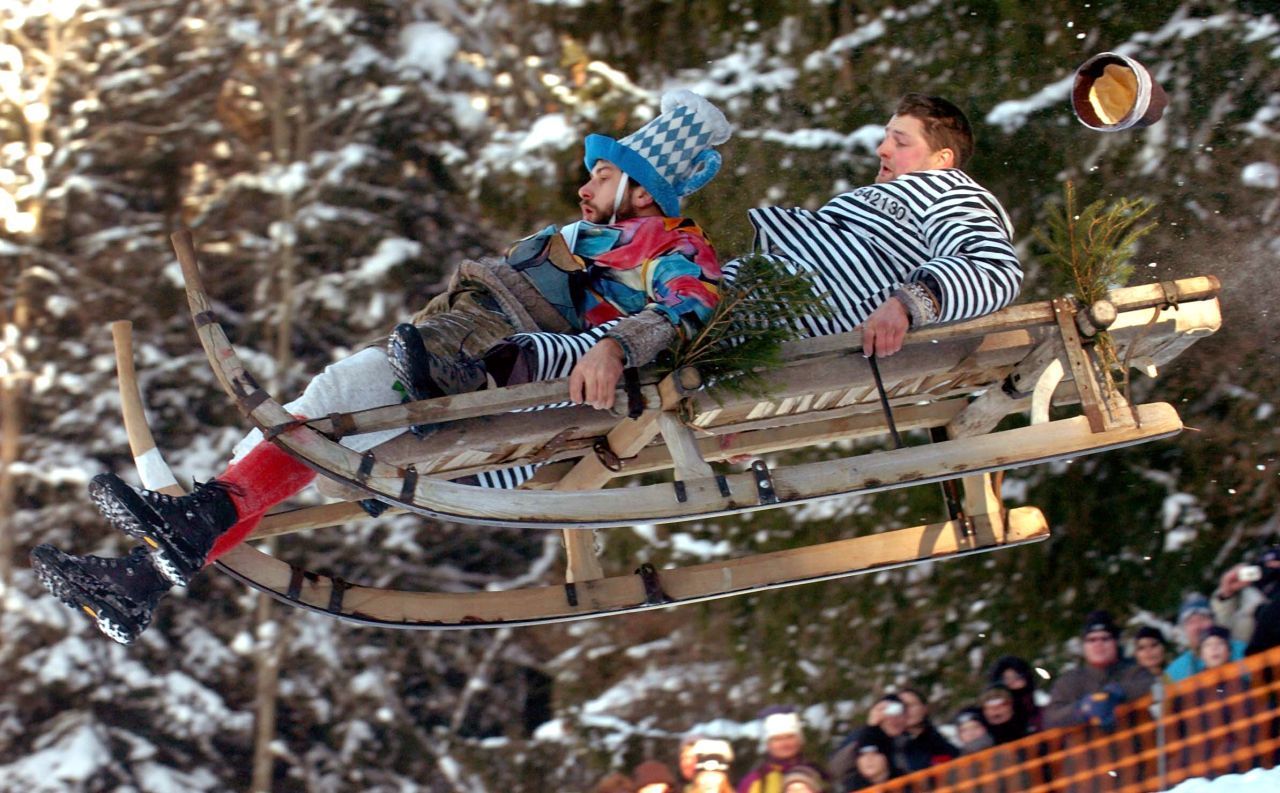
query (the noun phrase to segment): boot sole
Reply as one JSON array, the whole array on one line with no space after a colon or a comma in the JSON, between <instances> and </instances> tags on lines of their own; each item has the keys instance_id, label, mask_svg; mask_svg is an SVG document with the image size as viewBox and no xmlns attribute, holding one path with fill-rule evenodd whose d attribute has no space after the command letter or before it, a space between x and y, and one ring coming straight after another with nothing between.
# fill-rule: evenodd
<instances>
[{"instance_id":1,"label":"boot sole","mask_svg":"<svg viewBox=\"0 0 1280 793\"><path fill-rule=\"evenodd\" d=\"M416 328L406 325L398 325L390 335L388 346L388 359L393 372L412 400L422 400L446 395L441 390L435 387L428 366L426 371L419 371L421 367L414 366L412 362L415 357L426 359L427 355L426 349ZM417 385L425 386L421 390ZM411 356L410 350L415 351Z\"/></svg>"},{"instance_id":2,"label":"boot sole","mask_svg":"<svg viewBox=\"0 0 1280 793\"><path fill-rule=\"evenodd\" d=\"M90 498L102 515L117 529L129 536L145 543L151 555L154 566L172 585L186 587L191 579L203 566L184 565L179 560L192 558L191 549L180 547L160 530L168 528L163 520L134 489L113 475L105 474L93 477L89 486Z\"/></svg>"},{"instance_id":3,"label":"boot sole","mask_svg":"<svg viewBox=\"0 0 1280 793\"><path fill-rule=\"evenodd\" d=\"M406 323L395 327L389 337L387 351L388 361L393 373L410 399L415 401L436 398L481 390L486 384L485 377L476 378L474 383L454 382L453 374L443 369L439 358L428 352L416 327ZM413 435L423 440L435 431L436 424L420 424L409 427Z\"/></svg>"},{"instance_id":4,"label":"boot sole","mask_svg":"<svg viewBox=\"0 0 1280 793\"><path fill-rule=\"evenodd\" d=\"M388 361L393 373L404 389L405 393L409 399L415 401L432 398L443 394L424 394L414 387L414 382L421 382L424 378L430 381L429 374L411 371L414 367L409 364L410 356L408 352L410 348L420 349L425 357L425 347L422 342L418 331L413 326L399 325L390 334L387 353ZM423 439L430 435L436 426L430 423L409 426L409 430L416 438Z\"/></svg>"},{"instance_id":5,"label":"boot sole","mask_svg":"<svg viewBox=\"0 0 1280 793\"><path fill-rule=\"evenodd\" d=\"M480 368L446 360L435 354L428 352L416 327L405 324L396 327L391 333L388 345L388 356L391 369L412 399L421 400L473 392L483 389L488 381ZM414 388L415 383L423 388ZM413 356L407 353L413 349Z\"/></svg>"},{"instance_id":6,"label":"boot sole","mask_svg":"<svg viewBox=\"0 0 1280 793\"><path fill-rule=\"evenodd\" d=\"M31 553L32 566L40 583L52 594L69 607L90 617L98 629L113 640L126 645L132 643L145 627L139 629L122 613L105 600L106 590L97 580L79 571L66 555L49 545L36 546Z\"/></svg>"}]
</instances>

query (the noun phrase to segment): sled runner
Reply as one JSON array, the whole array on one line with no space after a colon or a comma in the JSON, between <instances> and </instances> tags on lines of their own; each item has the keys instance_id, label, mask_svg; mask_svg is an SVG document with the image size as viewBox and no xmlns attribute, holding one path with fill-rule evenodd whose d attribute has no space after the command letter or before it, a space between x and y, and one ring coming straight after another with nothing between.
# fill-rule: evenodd
<instances>
[{"instance_id":1,"label":"sled runner","mask_svg":"<svg viewBox=\"0 0 1280 793\"><path fill-rule=\"evenodd\" d=\"M618 398L630 418L583 406L513 413L566 399L567 381L535 383L302 421L290 416L246 371L218 322L202 285L189 234L173 235L198 334L221 385L265 436L333 482L348 501L268 516L254 537L332 525L367 516L354 501L371 497L420 514L461 523L564 529L568 562L565 584L512 591L438 594L368 588L309 572L242 545L217 562L231 575L294 604L362 623L418 628L529 624L665 606L826 579L1041 540L1049 535L1044 515L1031 506L1004 511L990 473L1170 437L1182 428L1175 409L1164 403L1130 405L1118 388L1107 388L1091 350L1098 328L1106 328L1123 365L1150 373L1220 325L1215 278L1195 278L1112 291L1109 301L1082 308L1065 299L1013 306L979 319L912 332L900 354L875 362L862 357L859 332L801 340L787 346L782 367L768 374L768 397L746 396L703 385L696 370L644 371ZM699 519L942 481L949 514L940 522L806 547L687 567L606 577L592 551L589 529ZM896 439L911 429L910 444L832 459L770 466L760 456L840 441ZM145 425L126 345L121 344L121 385L134 455L154 463L158 456ZM435 426L424 440L406 434L364 455L341 447L336 440L357 433L418 424ZM493 490L449 480L536 462L539 473L521 490ZM746 470L711 466L744 456L757 458ZM607 487L613 480L649 474L629 487ZM1030 424L1005 417L1030 412Z\"/></svg>"}]
</instances>

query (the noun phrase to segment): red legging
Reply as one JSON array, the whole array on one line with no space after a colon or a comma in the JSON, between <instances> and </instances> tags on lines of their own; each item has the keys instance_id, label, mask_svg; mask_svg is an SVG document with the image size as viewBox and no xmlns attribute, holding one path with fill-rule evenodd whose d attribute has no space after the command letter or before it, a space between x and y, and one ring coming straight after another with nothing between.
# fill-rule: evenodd
<instances>
[{"instance_id":1,"label":"red legging","mask_svg":"<svg viewBox=\"0 0 1280 793\"><path fill-rule=\"evenodd\" d=\"M265 441L256 446L240 460L227 468L216 480L232 486L229 491L238 516L238 521L217 539L207 558L208 564L244 540L258 524L268 509L293 495L309 484L316 477L314 471L273 444Z\"/></svg>"}]
</instances>

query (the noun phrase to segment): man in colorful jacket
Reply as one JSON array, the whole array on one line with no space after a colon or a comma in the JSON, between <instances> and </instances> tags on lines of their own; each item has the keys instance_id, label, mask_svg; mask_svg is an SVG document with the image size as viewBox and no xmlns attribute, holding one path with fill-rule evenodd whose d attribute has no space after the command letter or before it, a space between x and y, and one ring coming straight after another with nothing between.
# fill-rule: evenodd
<instances>
[{"instance_id":1,"label":"man in colorful jacket","mask_svg":"<svg viewBox=\"0 0 1280 793\"><path fill-rule=\"evenodd\" d=\"M406 396L417 399L483 388L490 374L479 362L486 352L523 333L549 331L563 339L586 338L565 361L569 364L573 400L600 403L606 390L610 399L625 366L643 366L681 334L707 320L718 300L719 264L707 237L693 221L680 216L680 199L705 185L719 170L721 159L713 147L728 140L731 129L718 108L687 90L664 95L660 116L620 141L594 134L587 138L585 163L591 177L579 190L582 221L516 244L505 259L462 263L445 293L432 300L415 319L393 330L387 349L368 348L330 366L285 408L296 416L313 417L398 404ZM253 431L237 447L228 469L182 498L130 486L114 474L97 475L90 485L91 499L117 529L144 542L122 558L70 555L46 543L32 550L32 564L42 584L73 609L87 613L105 634L129 644L149 625L154 607L173 585L183 586L210 562L245 539L268 509L313 481L315 472ZM559 375L545 360L530 360L526 345L516 358L526 381ZM391 430L344 438L343 445L365 452L403 431ZM507 371L495 379L498 386L510 381L510 359Z\"/></svg>"}]
</instances>

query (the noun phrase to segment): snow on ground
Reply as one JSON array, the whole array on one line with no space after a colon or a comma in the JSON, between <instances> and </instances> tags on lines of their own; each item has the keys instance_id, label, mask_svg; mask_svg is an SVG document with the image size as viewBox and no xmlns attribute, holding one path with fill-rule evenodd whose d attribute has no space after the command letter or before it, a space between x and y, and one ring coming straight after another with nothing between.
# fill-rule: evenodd
<instances>
[{"instance_id":1,"label":"snow on ground","mask_svg":"<svg viewBox=\"0 0 1280 793\"><path fill-rule=\"evenodd\" d=\"M1199 779L1186 781L1173 788L1169 793L1273 793L1280 788L1280 768L1276 769L1255 769L1244 774L1232 774L1212 780Z\"/></svg>"}]
</instances>

